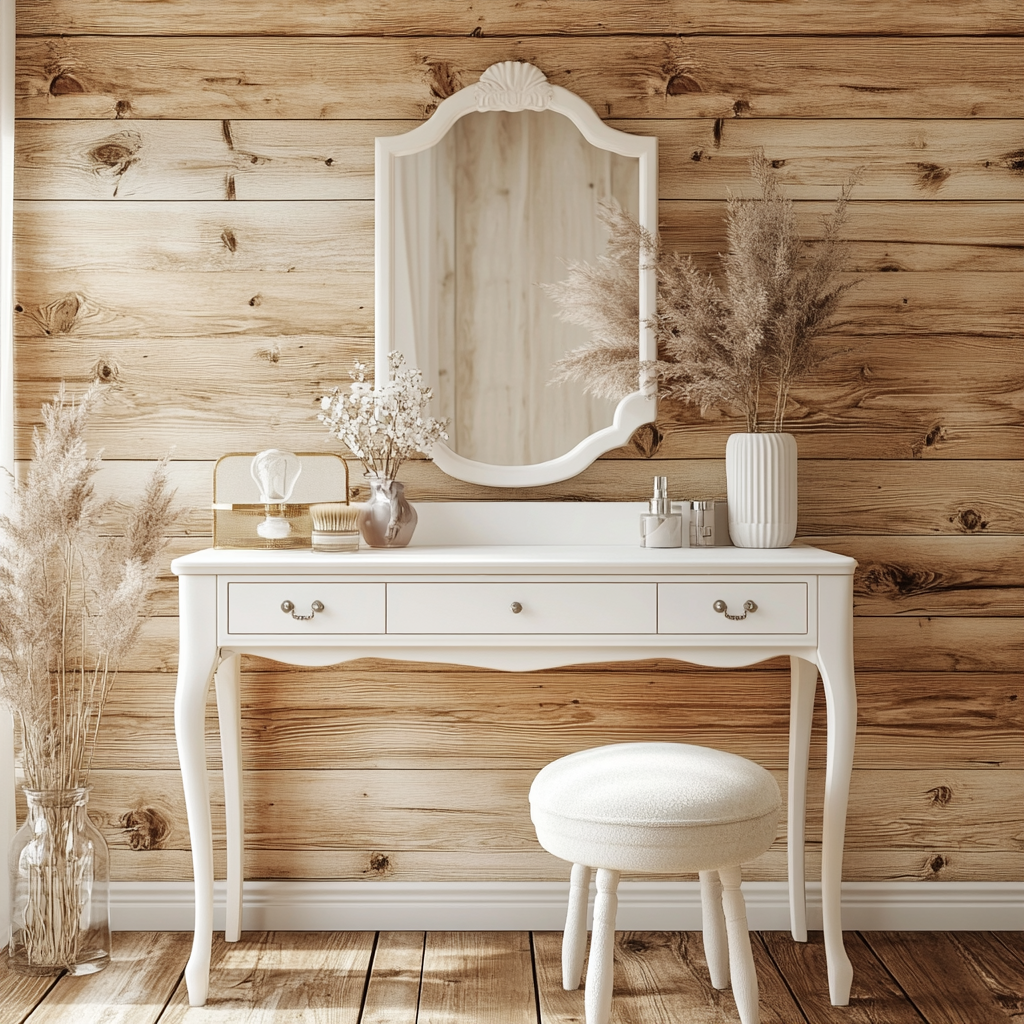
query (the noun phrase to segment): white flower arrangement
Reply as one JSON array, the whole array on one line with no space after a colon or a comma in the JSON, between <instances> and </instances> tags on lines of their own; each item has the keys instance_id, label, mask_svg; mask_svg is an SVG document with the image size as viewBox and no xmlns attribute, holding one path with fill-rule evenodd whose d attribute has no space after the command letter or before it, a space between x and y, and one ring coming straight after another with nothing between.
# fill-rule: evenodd
<instances>
[{"instance_id":1,"label":"white flower arrangement","mask_svg":"<svg viewBox=\"0 0 1024 1024\"><path fill-rule=\"evenodd\" d=\"M438 441L447 439L447 421L424 416L426 406L432 397L432 390L423 384L421 370L404 367L404 355L393 351L388 358L390 379L378 388L366 381L366 365L356 361L351 375L353 381L347 392L337 387L321 398L321 411L317 418L327 425L331 436L336 437L360 460L367 472L384 480L394 480L402 463L416 451L429 455Z\"/></svg>"}]
</instances>

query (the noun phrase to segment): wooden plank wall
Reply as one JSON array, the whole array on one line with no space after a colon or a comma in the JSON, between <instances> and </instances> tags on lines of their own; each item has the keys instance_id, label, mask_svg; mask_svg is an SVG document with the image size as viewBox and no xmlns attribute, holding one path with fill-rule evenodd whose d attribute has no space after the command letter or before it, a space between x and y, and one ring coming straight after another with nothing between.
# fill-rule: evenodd
<instances>
[{"instance_id":1,"label":"wooden plank wall","mask_svg":"<svg viewBox=\"0 0 1024 1024\"><path fill-rule=\"evenodd\" d=\"M211 463L224 451L321 446L313 399L372 351L373 137L405 131L494 61L525 58L586 99L616 127L660 137L663 233L708 265L723 245L723 202L730 190L750 195L747 154L763 146L811 234L846 176L862 168L849 223L855 288L832 362L794 392L790 421L800 443L801 536L857 558L856 648L861 710L845 869L846 879L1003 880L1021 876L1024 778L1021 720L1022 353L1020 328L1024 170L1021 7L1006 0L740 4L723 0L513 0L296 4L283 0L166 0L162 4L23 0L18 5L16 236L18 448L26 459L39 406L63 377L77 388L103 380L110 398L91 436L105 451L104 490L128 494L169 450L185 513L167 558L209 544ZM535 846L524 798L533 773L553 757L596 743L658 736L714 744L756 758L784 777L788 678L781 660L752 671L699 670L666 662L517 674L376 662L308 672L251 659L244 682L250 876L418 879L560 879L566 869ZM111 842L116 878L181 879L191 875L171 716L176 650L176 586L167 574L151 621L105 719L93 804ZM572 480L530 492L491 491L450 480L422 461L404 473L413 499L500 498L644 499L653 473L667 473L676 494L724 494L724 443L737 420L665 406L658 426ZM815 827L824 757L820 706L813 757ZM750 877L783 878L780 847L760 861Z\"/></svg>"}]
</instances>

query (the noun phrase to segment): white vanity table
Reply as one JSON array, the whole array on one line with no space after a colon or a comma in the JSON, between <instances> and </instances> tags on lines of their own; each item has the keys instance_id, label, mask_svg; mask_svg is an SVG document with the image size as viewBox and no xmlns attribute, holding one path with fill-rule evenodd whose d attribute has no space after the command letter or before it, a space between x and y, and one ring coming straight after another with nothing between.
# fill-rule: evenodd
<instances>
[{"instance_id":1,"label":"white vanity table","mask_svg":"<svg viewBox=\"0 0 1024 1024\"><path fill-rule=\"evenodd\" d=\"M810 728L817 672L821 673L827 701L827 766L822 845L822 906L831 1000L846 1005L853 972L843 946L840 913L842 853L856 723L852 644L852 558L809 547L642 550L635 542L640 503L465 503L419 504L420 526L410 548L338 554L292 551L204 550L173 561L180 588L181 644L175 719L193 856L197 928L185 976L192 1005L205 1004L208 989L213 913L212 835L204 737L206 696L215 676L224 765L228 855L227 940L238 940L241 920L244 827L241 782L239 654L250 653L296 665L329 665L368 656L522 671L577 664L667 657L709 666L743 666L788 653L792 668L788 838L791 920L794 939L806 940L804 901L804 810ZM739 617L750 599L758 609L734 620L714 609L717 600Z\"/></svg>"},{"instance_id":2,"label":"white vanity table","mask_svg":"<svg viewBox=\"0 0 1024 1024\"><path fill-rule=\"evenodd\" d=\"M812 548L651 550L638 547L640 503L461 502L418 505L420 522L410 548L334 555L300 550L206 550L173 561L180 588L180 654L175 719L195 871L197 929L185 976L192 1005L203 1005L208 993L213 904L213 858L204 733L206 697L215 676L224 764L228 865L226 939L238 940L241 920L244 827L240 756L239 655L249 653L297 665L330 665L368 656L523 671L578 664L670 658L711 666L742 666L789 654L792 668L788 836L791 922L794 938L805 941L804 814L809 738L817 672L821 672L827 700L827 765L822 846L822 906L831 1002L846 1005L853 971L843 948L840 914L842 852L856 722L852 645L852 559ZM600 205L619 204L649 233L658 231L657 140L613 130L582 100L527 63L502 62L444 101L427 121L405 134L376 140L375 345L376 381L387 380L391 354L397 350L437 388L438 415L451 417L449 443L434 445L432 459L448 475L479 485L524 488L570 479L657 417L655 269L639 255L636 270L636 385L611 408L593 407L580 386L547 387L555 363L587 338L567 332L536 282L558 284L569 262L600 260L607 240Z\"/></svg>"}]
</instances>

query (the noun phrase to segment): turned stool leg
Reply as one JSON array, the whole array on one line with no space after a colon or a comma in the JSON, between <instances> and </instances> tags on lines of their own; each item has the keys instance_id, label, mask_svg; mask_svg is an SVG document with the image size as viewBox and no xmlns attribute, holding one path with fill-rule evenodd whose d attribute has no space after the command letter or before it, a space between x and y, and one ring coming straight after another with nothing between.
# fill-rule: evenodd
<instances>
[{"instance_id":1,"label":"turned stool leg","mask_svg":"<svg viewBox=\"0 0 1024 1024\"><path fill-rule=\"evenodd\" d=\"M758 989L745 910L745 904L740 887L741 871L739 866L717 869L723 886L723 906L728 937L729 957L732 980L732 988L741 1024L759 1024Z\"/></svg>"},{"instance_id":2,"label":"turned stool leg","mask_svg":"<svg viewBox=\"0 0 1024 1024\"><path fill-rule=\"evenodd\" d=\"M730 983L729 956L722 899L722 884L716 869L699 872L701 888L703 944L711 982L714 988L720 990L727 988Z\"/></svg>"},{"instance_id":3,"label":"turned stool leg","mask_svg":"<svg viewBox=\"0 0 1024 1024\"><path fill-rule=\"evenodd\" d=\"M572 868L567 916L563 935L562 954L562 978L563 988L568 991L576 990L580 985L587 938L586 919L592 869L582 864L574 864Z\"/></svg>"},{"instance_id":4,"label":"turned stool leg","mask_svg":"<svg viewBox=\"0 0 1024 1024\"><path fill-rule=\"evenodd\" d=\"M618 871L599 868L596 877L597 891L585 990L585 1008L586 1024L609 1024L613 983L613 957L617 903L616 891L620 875Z\"/></svg>"}]
</instances>

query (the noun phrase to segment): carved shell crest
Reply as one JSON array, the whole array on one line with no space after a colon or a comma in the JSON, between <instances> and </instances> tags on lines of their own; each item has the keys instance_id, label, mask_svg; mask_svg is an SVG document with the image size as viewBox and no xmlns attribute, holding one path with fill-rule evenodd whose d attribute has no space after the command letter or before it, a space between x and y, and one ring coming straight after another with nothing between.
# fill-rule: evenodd
<instances>
[{"instance_id":1,"label":"carved shell crest","mask_svg":"<svg viewBox=\"0 0 1024 1024\"><path fill-rule=\"evenodd\" d=\"M525 62L507 61L490 66L483 74L477 85L477 105L479 110L498 110L517 111L525 109L538 110L547 109L553 98L553 90L544 73L534 66Z\"/></svg>"}]
</instances>

